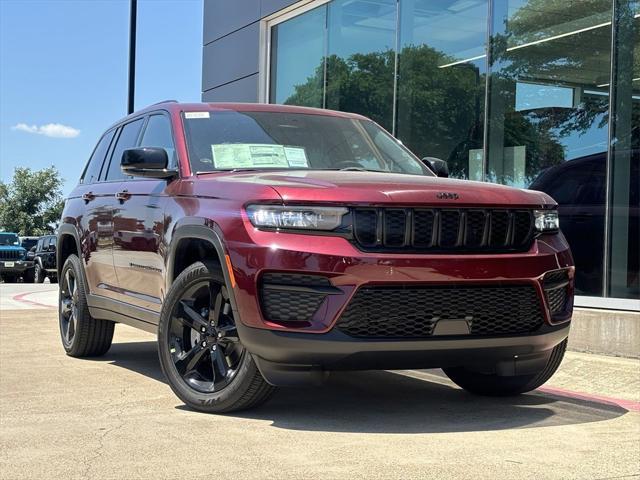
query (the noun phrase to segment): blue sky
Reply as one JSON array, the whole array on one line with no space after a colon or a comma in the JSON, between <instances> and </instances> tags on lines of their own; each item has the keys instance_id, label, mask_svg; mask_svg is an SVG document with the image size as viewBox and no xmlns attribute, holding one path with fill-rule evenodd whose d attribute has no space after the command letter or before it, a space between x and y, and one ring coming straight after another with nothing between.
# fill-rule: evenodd
<instances>
[{"instance_id":1,"label":"blue sky","mask_svg":"<svg viewBox=\"0 0 640 480\"><path fill-rule=\"evenodd\" d=\"M127 88L129 0L0 0L0 178L5 182L11 179L15 166L27 166L37 170L52 165L58 168L65 180L64 193L70 192L101 133L111 124L126 114ZM138 0L138 29L135 109L172 97L181 101L200 101L202 40L202 0Z\"/></svg>"}]
</instances>

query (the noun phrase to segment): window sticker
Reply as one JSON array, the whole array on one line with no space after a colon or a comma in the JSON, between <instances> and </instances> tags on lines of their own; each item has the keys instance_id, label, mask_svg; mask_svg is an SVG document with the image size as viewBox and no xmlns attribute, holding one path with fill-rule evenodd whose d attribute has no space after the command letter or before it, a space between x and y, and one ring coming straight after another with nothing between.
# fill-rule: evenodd
<instances>
[{"instance_id":1,"label":"window sticker","mask_svg":"<svg viewBox=\"0 0 640 480\"><path fill-rule=\"evenodd\" d=\"M249 145L250 153L253 164L256 167L288 167L289 165L282 145Z\"/></svg>"},{"instance_id":2,"label":"window sticker","mask_svg":"<svg viewBox=\"0 0 640 480\"><path fill-rule=\"evenodd\" d=\"M209 112L207 111L201 111L197 112L186 112L184 113L185 119L206 119L210 118Z\"/></svg>"},{"instance_id":3,"label":"window sticker","mask_svg":"<svg viewBox=\"0 0 640 480\"><path fill-rule=\"evenodd\" d=\"M245 168L249 168L253 167L249 149L249 145L243 144L221 144L217 145L212 145L212 151L214 166L214 168L222 169Z\"/></svg>"},{"instance_id":4,"label":"window sticker","mask_svg":"<svg viewBox=\"0 0 640 480\"><path fill-rule=\"evenodd\" d=\"M219 169L254 168L280 168L289 166L283 145L263 144L218 144L211 146L214 164L214 168Z\"/></svg>"},{"instance_id":5,"label":"window sticker","mask_svg":"<svg viewBox=\"0 0 640 480\"><path fill-rule=\"evenodd\" d=\"M305 149L301 147L284 147L284 152L289 165L289 166L294 167L301 167L308 168L308 161L306 155Z\"/></svg>"}]
</instances>

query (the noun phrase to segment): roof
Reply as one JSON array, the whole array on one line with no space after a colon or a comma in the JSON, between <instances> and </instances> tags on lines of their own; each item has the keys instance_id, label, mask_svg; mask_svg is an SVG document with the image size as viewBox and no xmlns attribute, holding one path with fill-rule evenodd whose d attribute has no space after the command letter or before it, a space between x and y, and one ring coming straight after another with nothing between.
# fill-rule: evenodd
<instances>
[{"instance_id":1,"label":"roof","mask_svg":"<svg viewBox=\"0 0 640 480\"><path fill-rule=\"evenodd\" d=\"M117 121L114 125L118 124L127 119L135 117L145 113L160 110L166 110L170 112L181 112L188 111L192 112L203 111L227 111L250 112L271 112L290 113L331 116L345 118L359 119L362 120L367 118L358 114L318 108L275 104L255 103L233 103L229 102L209 103L181 103L173 101L165 101L148 106L133 113Z\"/></svg>"}]
</instances>

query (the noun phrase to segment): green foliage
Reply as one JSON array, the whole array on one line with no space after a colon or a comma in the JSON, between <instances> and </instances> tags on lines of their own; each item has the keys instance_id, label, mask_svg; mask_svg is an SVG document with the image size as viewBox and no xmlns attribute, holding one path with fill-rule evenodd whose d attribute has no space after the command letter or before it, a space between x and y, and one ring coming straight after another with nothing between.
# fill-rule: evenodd
<instances>
[{"instance_id":1,"label":"green foliage","mask_svg":"<svg viewBox=\"0 0 640 480\"><path fill-rule=\"evenodd\" d=\"M49 233L53 233L61 215L64 204L61 189L63 180L54 166L36 171L23 167L16 167L11 182L7 183L0 182L0 230L15 232L21 235L43 235Z\"/></svg>"}]
</instances>

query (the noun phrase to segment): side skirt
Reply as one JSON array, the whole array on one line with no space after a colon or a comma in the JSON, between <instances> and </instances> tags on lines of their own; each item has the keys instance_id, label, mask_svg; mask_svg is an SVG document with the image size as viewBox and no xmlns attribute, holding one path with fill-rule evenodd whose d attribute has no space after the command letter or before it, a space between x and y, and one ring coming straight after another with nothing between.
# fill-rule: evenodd
<instances>
[{"instance_id":1,"label":"side skirt","mask_svg":"<svg viewBox=\"0 0 640 480\"><path fill-rule=\"evenodd\" d=\"M150 310L127 304L116 300L93 294L87 294L87 301L91 315L97 319L108 320L128 325L156 335L159 321L159 314Z\"/></svg>"}]
</instances>

